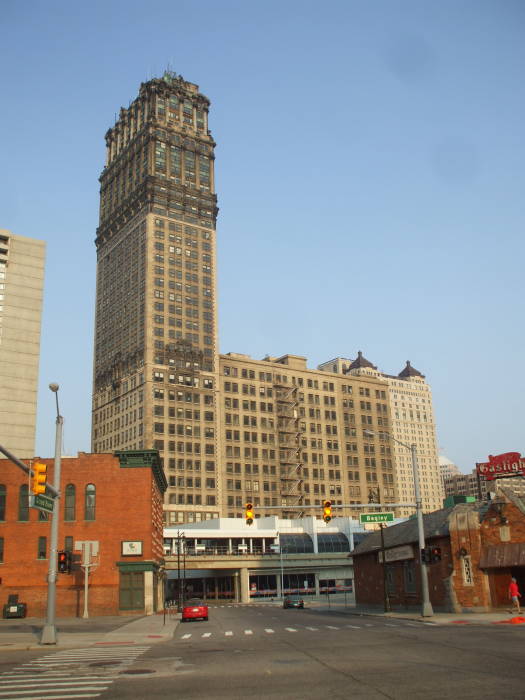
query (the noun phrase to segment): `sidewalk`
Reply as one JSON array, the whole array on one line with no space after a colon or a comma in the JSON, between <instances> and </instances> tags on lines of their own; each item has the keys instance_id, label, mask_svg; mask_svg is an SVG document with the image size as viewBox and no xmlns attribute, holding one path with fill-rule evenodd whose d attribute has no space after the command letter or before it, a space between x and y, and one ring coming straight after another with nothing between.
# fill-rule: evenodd
<instances>
[{"instance_id":1,"label":"sidewalk","mask_svg":"<svg viewBox=\"0 0 525 700\"><path fill-rule=\"evenodd\" d=\"M372 616L386 618L410 620L428 624L441 625L455 624L459 625L468 624L525 624L525 612L521 612L521 616L508 612L505 608L485 613L468 612L458 613L435 612L431 617L422 617L420 613L415 611L394 611L386 613L379 609L373 609L359 608L349 605L345 607L343 603L332 603L328 605L320 601L312 602L311 607L325 611L333 610L343 614L355 616Z\"/></svg>"},{"instance_id":2,"label":"sidewalk","mask_svg":"<svg viewBox=\"0 0 525 700\"><path fill-rule=\"evenodd\" d=\"M313 609L325 612L333 611L342 614L356 616L368 616L409 620L427 624L442 625L455 624L459 625L468 624L523 624L525 630L525 608L520 617L503 608L485 613L468 612L454 613L434 612L433 616L423 618L417 610L398 610L387 613L378 608L357 608L353 602L345 602L341 596L331 596L328 603L326 596L315 597L304 596L305 609ZM281 607L282 603L279 598L272 599L259 599L247 605L273 605Z\"/></svg>"},{"instance_id":3,"label":"sidewalk","mask_svg":"<svg viewBox=\"0 0 525 700\"><path fill-rule=\"evenodd\" d=\"M180 619L180 615L173 613L164 617L163 613L137 618L118 617L81 619L77 618L59 618L56 623L57 637L57 645L41 645L39 641L45 620L38 618L0 620L0 651L38 649L49 652L58 649L92 646L131 645L153 644L171 639Z\"/></svg>"}]
</instances>

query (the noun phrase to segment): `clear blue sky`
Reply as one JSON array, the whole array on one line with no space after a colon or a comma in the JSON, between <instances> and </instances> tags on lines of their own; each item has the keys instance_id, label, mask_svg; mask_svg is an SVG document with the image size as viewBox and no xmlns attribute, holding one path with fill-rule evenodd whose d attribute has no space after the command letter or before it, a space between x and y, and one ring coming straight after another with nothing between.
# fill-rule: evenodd
<instances>
[{"instance_id":1,"label":"clear blue sky","mask_svg":"<svg viewBox=\"0 0 525 700\"><path fill-rule=\"evenodd\" d=\"M519 0L295 1L205 0L72 2L2 0L0 147L0 228L48 241L41 354L37 452L41 456L53 455L55 405L47 383L59 381L65 452L89 451L98 180L104 159L104 136L120 107L134 98L141 82L171 68L199 86L212 101L210 124L217 146L220 349L257 356L288 353L307 355L310 367L336 356L353 357L359 349L385 372L398 374L407 359L425 374L433 389L439 446L465 471L489 455L508 450L525 452L523 421L525 411L523 259L525 4Z\"/></svg>"}]
</instances>

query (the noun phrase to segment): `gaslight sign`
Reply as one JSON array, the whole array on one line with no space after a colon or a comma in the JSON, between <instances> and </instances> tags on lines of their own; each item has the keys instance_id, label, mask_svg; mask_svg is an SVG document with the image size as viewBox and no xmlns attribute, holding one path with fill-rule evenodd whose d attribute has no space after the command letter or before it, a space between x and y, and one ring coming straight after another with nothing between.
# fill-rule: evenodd
<instances>
[{"instance_id":1,"label":"gaslight sign","mask_svg":"<svg viewBox=\"0 0 525 700\"><path fill-rule=\"evenodd\" d=\"M488 480L492 480L497 478L513 476L525 475L525 458L522 458L520 452L508 452L496 456L490 455L488 462L481 463L477 463L476 467L478 474Z\"/></svg>"}]
</instances>

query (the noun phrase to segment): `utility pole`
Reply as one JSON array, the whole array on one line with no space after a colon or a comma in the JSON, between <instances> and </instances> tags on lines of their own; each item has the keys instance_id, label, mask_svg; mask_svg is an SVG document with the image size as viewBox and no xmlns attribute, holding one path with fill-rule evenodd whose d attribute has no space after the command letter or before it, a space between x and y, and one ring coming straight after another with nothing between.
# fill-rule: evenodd
<instances>
[{"instance_id":1,"label":"utility pole","mask_svg":"<svg viewBox=\"0 0 525 700\"><path fill-rule=\"evenodd\" d=\"M60 498L61 447L62 441L63 419L59 412L58 395L59 384L53 383L48 386L53 393L55 393L57 414L56 423L54 469L54 485L55 497L51 524L48 581L48 589L46 623L42 631L41 644L57 644L55 619L56 615L56 591L57 569L57 554Z\"/></svg>"}]
</instances>

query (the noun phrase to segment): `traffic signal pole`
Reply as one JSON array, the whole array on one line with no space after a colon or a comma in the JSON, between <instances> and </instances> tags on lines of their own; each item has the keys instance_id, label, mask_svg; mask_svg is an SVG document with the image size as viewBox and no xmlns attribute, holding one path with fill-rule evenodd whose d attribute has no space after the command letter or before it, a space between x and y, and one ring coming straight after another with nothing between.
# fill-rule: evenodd
<instances>
[{"instance_id":1,"label":"traffic signal pole","mask_svg":"<svg viewBox=\"0 0 525 700\"><path fill-rule=\"evenodd\" d=\"M48 579L47 614L40 642L42 644L57 644L55 619L56 615L56 597L57 563L58 530L59 524L59 504L61 461L61 453L63 422L63 417L60 415L58 405L58 384L50 384L50 388L56 395L57 414L56 421L55 449L54 466L54 486L53 490L56 495L54 502L51 525Z\"/></svg>"}]
</instances>

